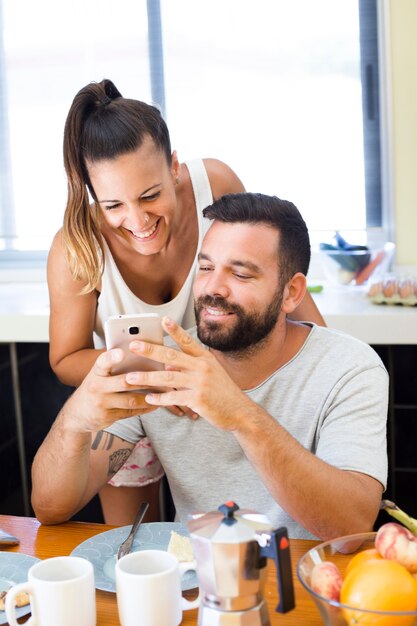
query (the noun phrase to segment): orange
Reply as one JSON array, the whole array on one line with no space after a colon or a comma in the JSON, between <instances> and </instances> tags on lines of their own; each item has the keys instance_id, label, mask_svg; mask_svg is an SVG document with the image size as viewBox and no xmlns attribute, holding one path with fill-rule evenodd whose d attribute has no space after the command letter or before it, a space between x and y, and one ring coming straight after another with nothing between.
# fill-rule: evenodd
<instances>
[{"instance_id":1,"label":"orange","mask_svg":"<svg viewBox=\"0 0 417 626\"><path fill-rule=\"evenodd\" d=\"M373 558L377 559L381 559L381 556L375 548L370 548L359 552L353 556L350 560L348 564L345 572L345 576L355 567L368 560Z\"/></svg>"},{"instance_id":2,"label":"orange","mask_svg":"<svg viewBox=\"0 0 417 626\"><path fill-rule=\"evenodd\" d=\"M417 611L417 581L403 566L393 561L385 559L370 559L362 562L352 569L346 577L342 585L340 599L342 603L358 609L342 609L348 625L411 626L414 620L414 616L407 616L395 617L364 613L361 609L373 611Z\"/></svg>"}]
</instances>

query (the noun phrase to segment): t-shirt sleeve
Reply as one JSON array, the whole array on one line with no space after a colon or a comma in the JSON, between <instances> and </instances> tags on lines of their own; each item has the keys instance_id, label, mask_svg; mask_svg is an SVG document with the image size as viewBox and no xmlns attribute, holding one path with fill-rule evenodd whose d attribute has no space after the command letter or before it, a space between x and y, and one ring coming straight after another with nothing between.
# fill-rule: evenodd
<instances>
[{"instance_id":1,"label":"t-shirt sleeve","mask_svg":"<svg viewBox=\"0 0 417 626\"><path fill-rule=\"evenodd\" d=\"M136 416L128 418L122 419L115 422L110 426L104 429L105 431L114 435L130 443L135 444L146 436L141 423L140 416Z\"/></svg>"},{"instance_id":2,"label":"t-shirt sleeve","mask_svg":"<svg viewBox=\"0 0 417 626\"><path fill-rule=\"evenodd\" d=\"M341 469L363 473L376 478L386 488L388 466L386 432L388 404L388 374L382 366L377 366L346 374L339 382L328 399L323 421L320 426L317 439L316 455L326 462Z\"/></svg>"}]
</instances>

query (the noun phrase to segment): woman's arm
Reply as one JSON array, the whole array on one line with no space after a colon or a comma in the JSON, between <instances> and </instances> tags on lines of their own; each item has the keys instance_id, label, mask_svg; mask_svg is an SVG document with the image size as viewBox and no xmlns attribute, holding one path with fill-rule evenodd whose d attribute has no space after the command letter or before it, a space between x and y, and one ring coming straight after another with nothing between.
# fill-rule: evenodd
<instances>
[{"instance_id":1,"label":"woman's arm","mask_svg":"<svg viewBox=\"0 0 417 626\"><path fill-rule=\"evenodd\" d=\"M62 240L61 231L59 231L54 238L48 257L47 273L50 303L50 320L49 324L50 344L50 363L53 370L63 384L78 386L90 370L96 360L99 353L103 351L94 349L93 338L93 332L97 301L97 292L92 292L85 295L79 295L83 285L81 281L74 281L70 273Z\"/></svg>"},{"instance_id":2,"label":"woman's arm","mask_svg":"<svg viewBox=\"0 0 417 626\"><path fill-rule=\"evenodd\" d=\"M204 163L210 183L213 199L216 200L228 193L237 193L244 192L245 190L244 186L234 171L227 165L220 160L207 158L209 159L203 159Z\"/></svg>"},{"instance_id":3,"label":"woman's arm","mask_svg":"<svg viewBox=\"0 0 417 626\"><path fill-rule=\"evenodd\" d=\"M295 321L305 321L312 322L320 326L326 326L326 323L315 303L310 293L307 291L303 299L296 309L287 317Z\"/></svg>"}]
</instances>

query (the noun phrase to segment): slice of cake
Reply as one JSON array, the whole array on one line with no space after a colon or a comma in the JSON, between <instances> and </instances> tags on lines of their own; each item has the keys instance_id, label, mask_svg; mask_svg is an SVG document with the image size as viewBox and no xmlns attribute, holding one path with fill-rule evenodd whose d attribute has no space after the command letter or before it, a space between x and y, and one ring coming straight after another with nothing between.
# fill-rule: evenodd
<instances>
[{"instance_id":1,"label":"slice of cake","mask_svg":"<svg viewBox=\"0 0 417 626\"><path fill-rule=\"evenodd\" d=\"M30 600L29 595L25 592L21 592L16 595L15 603L16 607L21 607L26 605L29 604ZM7 593L7 591L1 591L0 594L0 610L3 611L5 610L5 601Z\"/></svg>"},{"instance_id":2,"label":"slice of cake","mask_svg":"<svg viewBox=\"0 0 417 626\"><path fill-rule=\"evenodd\" d=\"M194 555L193 555L191 539L188 537L180 534L175 531L171 531L171 537L168 545L167 552L173 555L177 558L179 562L188 562L194 560Z\"/></svg>"}]
</instances>

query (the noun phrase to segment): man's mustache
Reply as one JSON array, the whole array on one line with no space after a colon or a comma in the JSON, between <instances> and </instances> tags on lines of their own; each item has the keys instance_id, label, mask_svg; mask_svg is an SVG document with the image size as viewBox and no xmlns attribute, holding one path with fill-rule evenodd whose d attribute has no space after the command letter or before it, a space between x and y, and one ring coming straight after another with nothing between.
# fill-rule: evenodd
<instances>
[{"instance_id":1,"label":"man's mustache","mask_svg":"<svg viewBox=\"0 0 417 626\"><path fill-rule=\"evenodd\" d=\"M207 307L219 308L229 312L238 313L242 312L242 307L236 304L228 302L226 299L220 296L213 296L208 295L204 296L200 296L195 302L195 306L197 310L201 310L202 308Z\"/></svg>"}]
</instances>

